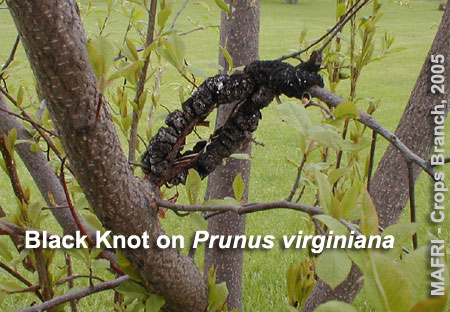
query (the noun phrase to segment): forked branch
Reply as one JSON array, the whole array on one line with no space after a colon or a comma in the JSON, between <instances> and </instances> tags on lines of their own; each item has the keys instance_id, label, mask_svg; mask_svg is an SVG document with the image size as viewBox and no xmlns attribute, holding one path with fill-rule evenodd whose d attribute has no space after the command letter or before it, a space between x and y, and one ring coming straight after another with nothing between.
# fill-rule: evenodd
<instances>
[{"instance_id":1,"label":"forked branch","mask_svg":"<svg viewBox=\"0 0 450 312\"><path fill-rule=\"evenodd\" d=\"M398 149L404 157L406 162L413 162L420 166L422 169L434 179L434 171L429 161L425 160L418 156L412 151L394 134L379 124L375 118L367 113L359 110L359 118L356 120L361 123L374 130L374 131L382 136ZM336 107L345 101L344 99L322 88L314 86L309 89L309 92L312 96L317 98L324 102L331 107Z\"/></svg>"}]
</instances>

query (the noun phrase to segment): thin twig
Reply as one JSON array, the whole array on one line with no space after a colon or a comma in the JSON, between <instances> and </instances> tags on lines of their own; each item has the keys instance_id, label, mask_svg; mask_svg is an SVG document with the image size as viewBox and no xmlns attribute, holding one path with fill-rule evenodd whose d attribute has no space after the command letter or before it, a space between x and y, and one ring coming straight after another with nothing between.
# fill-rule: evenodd
<instances>
[{"instance_id":1,"label":"thin twig","mask_svg":"<svg viewBox=\"0 0 450 312\"><path fill-rule=\"evenodd\" d=\"M372 139L370 152L369 161L368 176L367 185L367 189L370 194L371 179L374 165L375 152L376 148L377 132L373 130L372 133Z\"/></svg>"},{"instance_id":2,"label":"thin twig","mask_svg":"<svg viewBox=\"0 0 450 312\"><path fill-rule=\"evenodd\" d=\"M312 102L307 102L309 103L305 104L305 108L309 107L310 106L314 106L318 107L324 111L329 115L332 120L334 120L336 119L334 115L329 109L322 105L318 103Z\"/></svg>"},{"instance_id":3,"label":"thin twig","mask_svg":"<svg viewBox=\"0 0 450 312\"><path fill-rule=\"evenodd\" d=\"M176 22L178 18L181 14L184 9L185 9L188 4L190 0L186 0L183 4L182 6L176 14L172 22L170 29L173 29L175 26Z\"/></svg>"},{"instance_id":4,"label":"thin twig","mask_svg":"<svg viewBox=\"0 0 450 312\"><path fill-rule=\"evenodd\" d=\"M28 121L45 141L50 148L62 162L63 158L62 155L54 143L51 139L47 134L48 133L52 135L58 137L57 133L54 132L43 127L33 120L26 112L22 107L18 106L17 102L4 88L0 86L0 92L2 92L16 107L20 109L22 114L26 121ZM14 115L19 118L21 118L9 110L0 109L0 110L12 115ZM66 166L74 176L74 171L68 163Z\"/></svg>"},{"instance_id":5,"label":"thin twig","mask_svg":"<svg viewBox=\"0 0 450 312\"><path fill-rule=\"evenodd\" d=\"M76 213L75 208L72 203L68 189L65 179L64 166L65 162L65 158L64 158L61 165L60 172L60 179L66 198L67 203L70 211L78 228L82 235L86 236L86 240L91 247L95 245L90 235L88 234L81 221L78 214ZM104 252L100 252L98 256L103 259L108 260L112 269L117 273L121 275L125 275L125 273L118 267L114 261L107 256Z\"/></svg>"},{"instance_id":6,"label":"thin twig","mask_svg":"<svg viewBox=\"0 0 450 312\"><path fill-rule=\"evenodd\" d=\"M286 201L291 202L293 197L294 197L296 191L297 191L299 184L299 183L301 176L302 171L307 159L307 155L305 154L304 153L303 158L301 164L298 166L297 171L297 175L293 186L291 191L289 195L286 199Z\"/></svg>"},{"instance_id":7,"label":"thin twig","mask_svg":"<svg viewBox=\"0 0 450 312\"><path fill-rule=\"evenodd\" d=\"M19 273L11 268L7 265L4 263L0 261L0 267L6 271L18 280L28 287L32 287L34 285L30 282ZM42 300L43 300L41 293L40 294L39 289L37 289L33 291L39 299Z\"/></svg>"},{"instance_id":8,"label":"thin twig","mask_svg":"<svg viewBox=\"0 0 450 312\"><path fill-rule=\"evenodd\" d=\"M413 169L414 171L413 163L408 161L407 163L408 173L408 188L409 192L410 208L410 219L411 223L416 223L416 210L415 199L414 178L414 174ZM418 244L417 237L417 233L414 233L412 237L413 248L417 250Z\"/></svg>"},{"instance_id":9,"label":"thin twig","mask_svg":"<svg viewBox=\"0 0 450 312\"><path fill-rule=\"evenodd\" d=\"M36 262L36 265L40 286L41 284L43 301L47 301L52 299L54 294L50 281L48 269L48 264L44 256L42 247L37 247L39 248L34 249L34 254Z\"/></svg>"},{"instance_id":10,"label":"thin twig","mask_svg":"<svg viewBox=\"0 0 450 312\"><path fill-rule=\"evenodd\" d=\"M137 134L139 119L139 114L133 109L133 117L130 131L129 150L129 160L134 162L135 157L137 142ZM146 37L146 41L145 48L146 48L152 44L154 39L154 33L156 17L157 0L152 0L150 7L148 25ZM134 100L137 106L139 106L140 99L144 90L144 86L147 78L147 73L150 62L150 52L145 59L143 67L140 74L138 82L137 89Z\"/></svg>"},{"instance_id":11,"label":"thin twig","mask_svg":"<svg viewBox=\"0 0 450 312\"><path fill-rule=\"evenodd\" d=\"M71 275L61 279L57 281L56 285L61 285L65 283L69 282L69 283L76 279L83 278L89 278L97 280L101 282L105 282L105 280L97 276L85 275L79 274L81 275Z\"/></svg>"},{"instance_id":12,"label":"thin twig","mask_svg":"<svg viewBox=\"0 0 450 312\"><path fill-rule=\"evenodd\" d=\"M14 59L16 52L20 41L20 37L21 36L17 35L15 42L12 49L9 57L6 61L4 65L2 67L0 71L0 79L4 78L3 77L4 71L7 69Z\"/></svg>"},{"instance_id":13,"label":"thin twig","mask_svg":"<svg viewBox=\"0 0 450 312\"><path fill-rule=\"evenodd\" d=\"M372 0L366 0L353 10L351 14L347 16L340 22L338 27L333 31L325 42L318 51L321 53L337 34L337 33L341 31L342 27L355 16L358 11L367 4L367 3ZM351 11L354 6L360 2L360 0L358 0L354 5L349 11Z\"/></svg>"},{"instance_id":14,"label":"thin twig","mask_svg":"<svg viewBox=\"0 0 450 312\"><path fill-rule=\"evenodd\" d=\"M21 184L19 177L15 160L13 156L13 151L9 151L7 147L6 140L6 136L0 133L0 151L3 156L4 161L7 172L14 192L16 196L20 201L24 203L28 203L28 199L26 197Z\"/></svg>"},{"instance_id":15,"label":"thin twig","mask_svg":"<svg viewBox=\"0 0 450 312\"><path fill-rule=\"evenodd\" d=\"M319 208L307 205L285 201L272 202L256 203L249 203L241 206L235 205L185 205L172 203L166 200L155 199L157 206L170 209L171 210L195 212L193 211L212 212L218 212L222 213L231 211L236 213L240 215L250 213L280 208L290 209L307 213L311 215L323 214L323 211Z\"/></svg>"},{"instance_id":16,"label":"thin twig","mask_svg":"<svg viewBox=\"0 0 450 312\"><path fill-rule=\"evenodd\" d=\"M15 290L10 291L1 287L0 288L0 292L2 292L10 295L13 294L23 293L30 292L36 292L36 290L39 290L41 286L39 285L34 285L23 289Z\"/></svg>"},{"instance_id":17,"label":"thin twig","mask_svg":"<svg viewBox=\"0 0 450 312\"><path fill-rule=\"evenodd\" d=\"M343 154L343 153L342 149L339 149L337 153L336 160L336 165L335 169L339 169L341 165ZM344 124L342 136L342 139L345 140L348 129L349 123L349 119L346 119ZM335 194L336 188L339 181L338 179L333 185L332 188L333 194Z\"/></svg>"},{"instance_id":18,"label":"thin twig","mask_svg":"<svg viewBox=\"0 0 450 312\"><path fill-rule=\"evenodd\" d=\"M57 206L47 207L43 207L42 210L53 210L60 209L64 209L71 208L67 205L62 205L64 206Z\"/></svg>"},{"instance_id":19,"label":"thin twig","mask_svg":"<svg viewBox=\"0 0 450 312\"><path fill-rule=\"evenodd\" d=\"M73 282L72 267L72 263L70 255L66 253L64 253L65 260L67 268L67 278L70 278L70 280L68 280L68 284L69 290L73 289L74 285ZM70 301L71 311L74 312L78 312L77 302L76 300L72 300ZM60 280L55 284L61 283L61 280Z\"/></svg>"},{"instance_id":20,"label":"thin twig","mask_svg":"<svg viewBox=\"0 0 450 312\"><path fill-rule=\"evenodd\" d=\"M220 26L218 25L210 25L208 26L201 26L185 32L180 33L179 36L184 36L197 31L203 30L207 30L209 28L220 28Z\"/></svg>"},{"instance_id":21,"label":"thin twig","mask_svg":"<svg viewBox=\"0 0 450 312\"><path fill-rule=\"evenodd\" d=\"M335 24L332 28L323 35L308 46L302 50L291 53L292 54L284 55L276 60L282 61L291 58L296 58L303 53L307 51L318 44L330 34L331 41L337 34L342 28L361 7L354 11L353 10L361 0L358 0L342 17L339 22ZM320 52L327 46L325 45L320 48ZM371 0L366 0L364 4Z\"/></svg>"},{"instance_id":22,"label":"thin twig","mask_svg":"<svg viewBox=\"0 0 450 312\"><path fill-rule=\"evenodd\" d=\"M34 127L36 128L37 127L41 129L51 135L57 137L58 135L54 131L47 129L44 127L40 125L32 119L5 109L1 108L0 107L0 111L4 112L15 117L25 121L29 123Z\"/></svg>"},{"instance_id":23,"label":"thin twig","mask_svg":"<svg viewBox=\"0 0 450 312\"><path fill-rule=\"evenodd\" d=\"M359 116L357 121L369 127L382 136L397 148L403 155L406 161L410 161L414 162L419 165L422 169L434 179L434 172L432 167L429 161L425 160L418 156L412 151L402 142L401 142L397 136L379 124L377 120L370 115L365 112L358 110ZM311 87L309 91L313 96L318 98L324 102L331 107L335 107L344 102L344 99L322 88L314 86L316 87Z\"/></svg>"},{"instance_id":24,"label":"thin twig","mask_svg":"<svg viewBox=\"0 0 450 312\"><path fill-rule=\"evenodd\" d=\"M140 167L149 171L150 171L151 168L148 166L144 164L137 162L133 161L129 161L127 162L131 165Z\"/></svg>"},{"instance_id":25,"label":"thin twig","mask_svg":"<svg viewBox=\"0 0 450 312\"><path fill-rule=\"evenodd\" d=\"M17 312L41 312L57 306L63 303L68 302L73 300L77 300L95 293L115 288L125 281L130 280L130 276L124 275L114 280L101 283L76 291L65 294L54 298L43 303L32 307L26 308L16 311Z\"/></svg>"}]
</instances>

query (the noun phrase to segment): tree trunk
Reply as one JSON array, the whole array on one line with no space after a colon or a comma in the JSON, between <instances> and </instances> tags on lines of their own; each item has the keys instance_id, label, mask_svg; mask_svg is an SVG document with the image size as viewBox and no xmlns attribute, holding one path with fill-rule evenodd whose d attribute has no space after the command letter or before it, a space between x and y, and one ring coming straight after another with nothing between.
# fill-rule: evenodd
<instances>
[{"instance_id":1,"label":"tree trunk","mask_svg":"<svg viewBox=\"0 0 450 312\"><path fill-rule=\"evenodd\" d=\"M97 107L102 95L97 87L98 83L89 63L85 45L87 41L79 14L76 1L34 0L7 0L8 4L42 95L46 99L49 111L78 181L95 212L104 226L116 235L141 235L146 231L150 237L149 242L154 247L147 249L126 249L122 251L143 279L149 291L162 295L166 301L166 309L173 311L205 311L207 303L207 287L198 269L190 258L181 256L177 249L159 249L153 244L158 236L165 234L158 220L156 206L153 198L158 195L158 189L150 182L138 179L134 176L122 149L106 103L103 103L100 115L96 116Z\"/></svg>"},{"instance_id":2,"label":"tree trunk","mask_svg":"<svg viewBox=\"0 0 450 312\"><path fill-rule=\"evenodd\" d=\"M259 31L259 1L243 0L237 1L231 15L222 12L220 43L231 55L235 67L246 65L253 61L258 59ZM205 250L205 272L206 274L213 263L217 271L217 282L226 282L229 291L228 308L242 310L242 281L243 249L221 249L215 248ZM245 192L242 199L247 202L249 187L250 161L229 158L225 166L220 166L208 177L206 199L222 199L226 197L234 197L232 185L234 179L240 172L245 182ZM245 234L245 216L240 216L234 213L226 213L210 218L208 225L208 230L211 235L240 235ZM223 105L219 107L216 123L216 129L224 123L232 110L232 105ZM249 142L246 146L242 146L236 153L251 153L251 146ZM220 52L219 62L227 71L228 65L224 57ZM229 5L234 1L226 1Z\"/></svg>"},{"instance_id":3,"label":"tree trunk","mask_svg":"<svg viewBox=\"0 0 450 312\"><path fill-rule=\"evenodd\" d=\"M450 11L448 5L431 48L428 54L410 97L409 101L395 133L401 141L420 157L425 158L430 154L433 145L434 129L434 116L431 112L435 104L440 104L442 100L450 101L448 90L450 89L450 81L448 72L450 59ZM397 222L408 199L408 172L406 163L402 155L394 146L390 145L384 155L371 182L371 195L377 209L381 226L386 227ZM357 282L361 274L354 264L352 270L348 278L333 291L330 287L321 281L317 283L316 287L302 311L313 311L317 306L326 301L337 300L348 302L353 301L362 284ZM445 89L447 93L443 95L431 93L431 55L442 54L445 58L444 68L446 69ZM421 170L418 166L414 165L414 180L416 180ZM448 103L445 107L445 112L448 112Z\"/></svg>"}]
</instances>

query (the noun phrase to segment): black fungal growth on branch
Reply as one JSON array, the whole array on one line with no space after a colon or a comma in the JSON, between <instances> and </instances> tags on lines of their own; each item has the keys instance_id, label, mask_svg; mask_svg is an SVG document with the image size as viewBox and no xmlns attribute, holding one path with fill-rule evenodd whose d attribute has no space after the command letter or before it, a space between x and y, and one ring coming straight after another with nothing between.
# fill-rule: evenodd
<instances>
[{"instance_id":1,"label":"black fungal growth on branch","mask_svg":"<svg viewBox=\"0 0 450 312\"><path fill-rule=\"evenodd\" d=\"M303 63L296 67L279 61L256 61L245 67L243 72L230 75L220 74L205 80L194 94L182 104L182 111L176 110L168 115L165 122L167 126L160 129L151 140L147 150L143 155L142 160L145 167L145 172L152 181L159 185L166 183L174 185L185 183L188 169L192 168L196 169L202 178L207 176L239 147L243 143L251 138L251 133L255 131L261 118L261 109L269 105L275 96L282 94L300 99L306 89L314 85L323 86L323 79L317 72L321 67L316 65L316 57L311 57L310 61ZM233 109L223 126L215 130L208 141L200 141L190 150L182 152L185 144L185 138L193 131L194 127L203 121L218 105L233 105Z\"/></svg>"}]
</instances>

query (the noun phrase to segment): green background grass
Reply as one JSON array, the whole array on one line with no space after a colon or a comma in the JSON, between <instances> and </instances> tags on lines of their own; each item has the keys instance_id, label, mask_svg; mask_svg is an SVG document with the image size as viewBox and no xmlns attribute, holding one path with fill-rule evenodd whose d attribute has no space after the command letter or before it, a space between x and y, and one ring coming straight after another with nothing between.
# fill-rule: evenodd
<instances>
[{"instance_id":1,"label":"green background grass","mask_svg":"<svg viewBox=\"0 0 450 312\"><path fill-rule=\"evenodd\" d=\"M412 1L411 8L384 1L384 14L377 31L377 46L385 30L397 36L394 45L405 49L381 61L370 64L363 72L358 88L358 97L372 97L381 99L381 106L374 115L389 130L394 131L435 34L442 15L437 9L439 1ZM269 201L278 200L287 197L297 171L283 160L284 156L299 160L295 132L282 123L273 105L263 110L263 118L255 135L257 141L265 143L265 147L254 146L250 185L250 201ZM308 39L317 38L335 23L335 0L300 0L297 5L285 5L282 0L261 0L260 59L273 59L285 54L291 49L297 49L299 36L304 27L308 28ZM257 250L245 251L243 296L245 311L283 311L286 300L285 273L289 264L298 264L304 256L304 251L282 250L277 245L269 251ZM292 235L305 228L304 214L283 210L277 210L252 214L247 217L246 235L274 235L277 239L284 235ZM217 71L204 65L208 62L217 63L218 47L218 33L214 29L192 33L182 38L186 41L187 59L191 64L207 69L208 74L212 75ZM428 220L431 207L430 183L422 173L416 188L420 244L428 242L428 231L434 232ZM186 84L170 66L163 77L160 103L172 110L180 106L174 83ZM0 10L0 62L4 62L15 39L16 30L7 10ZM168 234L182 234L188 239L195 229L189 220L179 218L169 212L163 222ZM11 88L19 81L30 87L33 83L23 50L19 48L17 58L24 67L16 72L8 82ZM14 196L6 176L3 172L0 176L0 203L8 212L15 208ZM113 40L121 41L127 21L114 12L105 33ZM205 12L196 5L190 4L179 18L178 28L185 30L193 28L188 21L187 16L199 21ZM103 293L81 300L80 305L81 311L109 311L104 306L101 299L112 294ZM31 302L33 296L25 295L10 296L0 310L7 311L22 307ZM89 37L98 33L96 22L100 15L93 13L84 20ZM212 9L208 17L217 26L220 22L220 14L213 1L206 1ZM354 303L359 311L372 311L364 299L362 292ZM377 146L376 160L379 161L388 144L381 139ZM32 186L32 182L23 168L19 168L25 185ZM345 96L348 89L344 81L337 91ZM449 224L448 220L442 238L450 239ZM201 266L203 251L199 250L196 256L197 263ZM57 225L49 223L50 231L58 232ZM105 6L104 1L95 1L99 9ZM409 212L406 208L402 221L407 221ZM450 138L450 128L447 122L446 136ZM145 125L141 125L140 132L145 133ZM321 114L312 108L310 114ZM179 7L183 1L178 1L174 6ZM155 124L154 131L160 126L160 122ZM185 190L180 189L181 196ZM450 172L446 169L447 177Z\"/></svg>"}]
</instances>

